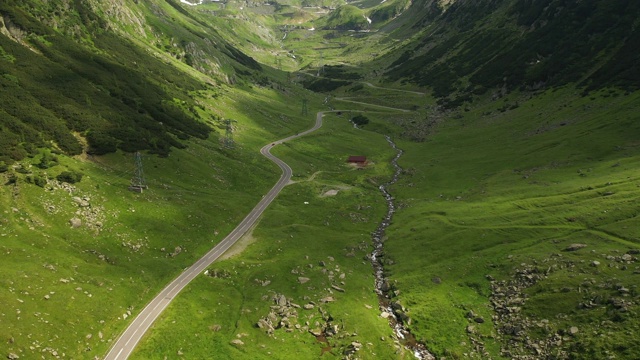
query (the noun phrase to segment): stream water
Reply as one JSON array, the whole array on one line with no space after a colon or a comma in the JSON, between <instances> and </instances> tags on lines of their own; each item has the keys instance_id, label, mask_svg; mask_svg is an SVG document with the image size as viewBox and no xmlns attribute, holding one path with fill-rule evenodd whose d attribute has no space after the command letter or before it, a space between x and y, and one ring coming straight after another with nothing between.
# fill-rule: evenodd
<instances>
[{"instance_id":1,"label":"stream water","mask_svg":"<svg viewBox=\"0 0 640 360\"><path fill-rule=\"evenodd\" d=\"M407 320L402 307L392 302L393 290L384 274L384 252L385 230L390 224L396 209L394 198L387 189L398 180L402 169L397 162L404 152L397 147L390 137L385 136L391 147L395 149L397 153L392 162L392 164L395 170L392 179L388 182L379 186L388 206L387 214L372 235L374 249L370 255L370 259L375 273L375 290L378 295L380 310L388 315L390 325L394 330L395 334L400 342L414 354L416 358L423 360L435 360L435 357L426 349L425 345L418 342L408 329L403 319Z\"/></svg>"}]
</instances>

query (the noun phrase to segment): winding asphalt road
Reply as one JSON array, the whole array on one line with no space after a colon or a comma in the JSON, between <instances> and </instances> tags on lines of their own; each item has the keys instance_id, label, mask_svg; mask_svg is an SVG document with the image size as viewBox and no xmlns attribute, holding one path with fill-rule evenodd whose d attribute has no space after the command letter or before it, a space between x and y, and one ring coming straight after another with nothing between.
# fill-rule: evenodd
<instances>
[{"instance_id":1,"label":"winding asphalt road","mask_svg":"<svg viewBox=\"0 0 640 360\"><path fill-rule=\"evenodd\" d=\"M290 181L292 174L291 168L284 162L270 153L271 148L285 142L305 135L319 129L322 125L322 118L325 112L318 112L315 124L311 129L305 131L271 143L263 147L259 152L278 165L282 171L281 177L274 186L232 232L206 254L190 267L183 272L168 285L142 310L114 344L104 359L109 360L122 360L127 359L143 336L163 311L180 292L197 276L224 253L253 226L264 211L280 192Z\"/></svg>"}]
</instances>

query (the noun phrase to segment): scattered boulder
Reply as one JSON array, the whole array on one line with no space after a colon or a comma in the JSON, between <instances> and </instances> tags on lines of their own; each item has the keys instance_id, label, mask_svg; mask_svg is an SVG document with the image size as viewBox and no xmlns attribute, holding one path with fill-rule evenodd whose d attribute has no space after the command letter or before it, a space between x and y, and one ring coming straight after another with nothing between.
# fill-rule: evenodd
<instances>
[{"instance_id":1,"label":"scattered boulder","mask_svg":"<svg viewBox=\"0 0 640 360\"><path fill-rule=\"evenodd\" d=\"M298 277L298 282L301 284L305 284L306 282L310 281L310 278L304 277Z\"/></svg>"},{"instance_id":2,"label":"scattered boulder","mask_svg":"<svg viewBox=\"0 0 640 360\"><path fill-rule=\"evenodd\" d=\"M587 247L587 244L575 243L568 246L563 250L566 251L576 251L583 248Z\"/></svg>"},{"instance_id":3,"label":"scattered boulder","mask_svg":"<svg viewBox=\"0 0 640 360\"><path fill-rule=\"evenodd\" d=\"M245 344L244 343L242 340L238 339L234 339L230 341L230 344L237 346L241 346Z\"/></svg>"},{"instance_id":4,"label":"scattered boulder","mask_svg":"<svg viewBox=\"0 0 640 360\"><path fill-rule=\"evenodd\" d=\"M331 285L331 289L332 288L337 291L340 292L344 292L346 291L342 288L335 285Z\"/></svg>"},{"instance_id":5,"label":"scattered boulder","mask_svg":"<svg viewBox=\"0 0 640 360\"><path fill-rule=\"evenodd\" d=\"M89 207L90 205L90 204L87 198L83 198L85 199L76 196L71 199L80 207Z\"/></svg>"},{"instance_id":6,"label":"scattered boulder","mask_svg":"<svg viewBox=\"0 0 640 360\"><path fill-rule=\"evenodd\" d=\"M183 249L182 248L181 246L176 246L174 250L175 251L168 255L171 257L174 257L181 253Z\"/></svg>"},{"instance_id":7,"label":"scattered boulder","mask_svg":"<svg viewBox=\"0 0 640 360\"><path fill-rule=\"evenodd\" d=\"M569 328L569 334L573 336L577 334L579 331L579 329L577 327L573 326Z\"/></svg>"},{"instance_id":8,"label":"scattered boulder","mask_svg":"<svg viewBox=\"0 0 640 360\"><path fill-rule=\"evenodd\" d=\"M361 349L362 345L361 343L357 342L353 342L347 346L343 352L343 355L347 356L348 358L355 353Z\"/></svg>"},{"instance_id":9,"label":"scattered boulder","mask_svg":"<svg viewBox=\"0 0 640 360\"><path fill-rule=\"evenodd\" d=\"M306 303L303 307L303 309L308 310L314 309L315 306L313 304L309 303L307 305Z\"/></svg>"},{"instance_id":10,"label":"scattered boulder","mask_svg":"<svg viewBox=\"0 0 640 360\"><path fill-rule=\"evenodd\" d=\"M7 359L11 360L15 360L19 359L19 356L17 354L13 353L9 353L7 356Z\"/></svg>"},{"instance_id":11,"label":"scattered boulder","mask_svg":"<svg viewBox=\"0 0 640 360\"><path fill-rule=\"evenodd\" d=\"M287 305L287 301L286 296L282 295L276 295L275 299L273 300L275 301L277 305L281 306L285 306Z\"/></svg>"},{"instance_id":12,"label":"scattered boulder","mask_svg":"<svg viewBox=\"0 0 640 360\"><path fill-rule=\"evenodd\" d=\"M600 262L595 260L591 262L591 266L593 267L596 267L600 265Z\"/></svg>"},{"instance_id":13,"label":"scattered boulder","mask_svg":"<svg viewBox=\"0 0 640 360\"><path fill-rule=\"evenodd\" d=\"M70 224L72 228L79 228L82 224L82 223L81 219L77 218L73 217L75 218L73 218L69 220L69 224Z\"/></svg>"}]
</instances>

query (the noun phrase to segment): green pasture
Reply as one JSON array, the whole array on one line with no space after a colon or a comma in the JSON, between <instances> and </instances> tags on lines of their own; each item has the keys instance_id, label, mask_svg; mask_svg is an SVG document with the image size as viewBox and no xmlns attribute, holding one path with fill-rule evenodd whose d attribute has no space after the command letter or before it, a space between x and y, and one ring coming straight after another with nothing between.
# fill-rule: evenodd
<instances>
[{"instance_id":1,"label":"green pasture","mask_svg":"<svg viewBox=\"0 0 640 360\"><path fill-rule=\"evenodd\" d=\"M585 97L575 95L571 88L547 92L529 100L521 100L518 108L502 113L493 102L438 124L425 143L401 143L407 154L399 160L406 173L391 191L402 206L388 232L387 253L395 262L386 269L403 293L398 297L411 311L413 332L437 353L461 358L469 351L466 328L470 324L465 315L470 310L485 317L486 323L476 325L488 348L498 349L505 339L499 338L491 320L490 283L486 275L502 280L512 277L516 270L528 265L546 268L570 262L571 267L552 272L545 280L526 290L528 300L522 308L528 318L538 321L548 319L556 331L578 326L580 333L568 340L568 347L577 358L599 357L614 350L628 355L637 350L627 336L640 325L633 315L636 310L621 314L604 304L593 310L582 310L579 305L595 297L617 297L619 287L634 289L639 285L635 266L619 262L621 255L640 246L637 205L639 180L637 169L640 161L636 137L638 129L634 107L638 95L607 97L605 92ZM562 251L573 243L586 244L587 248L574 252ZM585 279L593 279L593 285L585 292ZM538 334L535 338L542 339L551 334ZM590 265L594 260L602 263L597 267Z\"/></svg>"},{"instance_id":2,"label":"green pasture","mask_svg":"<svg viewBox=\"0 0 640 360\"><path fill-rule=\"evenodd\" d=\"M355 340L365 345L359 354L368 357L411 357L402 350L397 350L391 338L392 330L381 316L373 286L372 266L365 257L371 250L370 235L385 211L385 204L376 186L390 175L389 159L394 155L383 136L366 130L354 129L344 116L326 114L322 128L311 134L276 147L272 151L293 167L295 182L287 186L265 213L259 224L252 232L241 253L210 266L209 273L227 274L216 278L200 276L191 289L174 302L136 352L134 358L162 358L168 354L182 353L186 358L313 358L319 356L327 344L319 342L309 331L277 329L271 337L256 326L257 321L268 314L275 295L282 294L298 305L314 302L317 308L310 310L298 309L297 323L303 326L309 321L311 329L317 328L316 322L323 322L318 306L330 314L341 329L337 336L328 339L330 348L323 356L340 358L346 346ZM345 163L346 158L352 154L367 155L372 164L361 171ZM321 299L332 295L336 301L323 304ZM306 284L300 284L297 280L300 276L310 278ZM331 285L336 285L346 290L342 292L331 289ZM240 339L244 345L231 344L234 339ZM325 195L330 190L338 190L336 195ZM377 116L375 121L384 121L384 116ZM190 313L198 314L195 321ZM184 337L185 333L198 334Z\"/></svg>"}]
</instances>

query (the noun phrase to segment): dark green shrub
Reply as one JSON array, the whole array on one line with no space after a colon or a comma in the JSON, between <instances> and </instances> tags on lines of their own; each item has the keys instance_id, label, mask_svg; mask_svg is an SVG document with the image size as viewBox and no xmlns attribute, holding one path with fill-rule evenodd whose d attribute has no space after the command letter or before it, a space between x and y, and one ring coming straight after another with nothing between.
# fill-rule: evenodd
<instances>
[{"instance_id":1,"label":"dark green shrub","mask_svg":"<svg viewBox=\"0 0 640 360\"><path fill-rule=\"evenodd\" d=\"M38 168L43 169L47 169L52 167L58 165L58 158L50 152L49 151L45 151L42 155L42 156L39 162L35 164Z\"/></svg>"},{"instance_id":2,"label":"dark green shrub","mask_svg":"<svg viewBox=\"0 0 640 360\"><path fill-rule=\"evenodd\" d=\"M75 183L80 182L83 176L83 174L75 171L63 171L63 172L59 174L56 178L58 181L72 184Z\"/></svg>"},{"instance_id":3,"label":"dark green shrub","mask_svg":"<svg viewBox=\"0 0 640 360\"><path fill-rule=\"evenodd\" d=\"M39 175L35 175L37 176L34 176L34 184L40 187L44 188L44 187L47 183L47 179Z\"/></svg>"},{"instance_id":4,"label":"dark green shrub","mask_svg":"<svg viewBox=\"0 0 640 360\"><path fill-rule=\"evenodd\" d=\"M44 187L46 184L46 179L43 177L39 175L28 175L25 179L27 183L31 184L35 184L37 186L44 188Z\"/></svg>"},{"instance_id":5,"label":"dark green shrub","mask_svg":"<svg viewBox=\"0 0 640 360\"><path fill-rule=\"evenodd\" d=\"M117 145L118 141L113 137L103 132L99 131L89 131L86 137L89 144L89 148L87 152L92 155L102 155L115 152L117 149Z\"/></svg>"},{"instance_id":6,"label":"dark green shrub","mask_svg":"<svg viewBox=\"0 0 640 360\"><path fill-rule=\"evenodd\" d=\"M17 177L15 173L11 173L8 178L6 183L4 184L7 185L11 185L16 183L17 181Z\"/></svg>"},{"instance_id":7,"label":"dark green shrub","mask_svg":"<svg viewBox=\"0 0 640 360\"><path fill-rule=\"evenodd\" d=\"M360 114L361 115L357 115L350 120L355 124L359 126L365 125L369 123L369 119L365 116Z\"/></svg>"}]
</instances>

